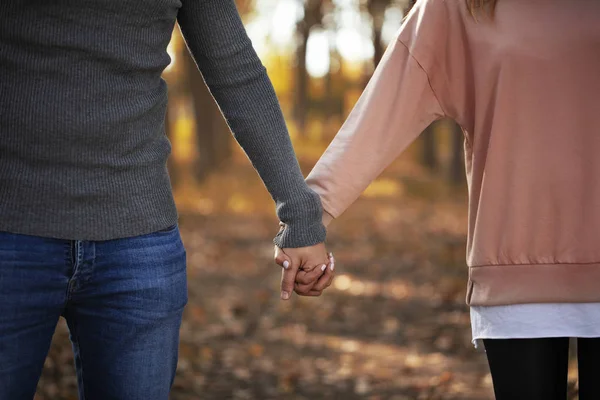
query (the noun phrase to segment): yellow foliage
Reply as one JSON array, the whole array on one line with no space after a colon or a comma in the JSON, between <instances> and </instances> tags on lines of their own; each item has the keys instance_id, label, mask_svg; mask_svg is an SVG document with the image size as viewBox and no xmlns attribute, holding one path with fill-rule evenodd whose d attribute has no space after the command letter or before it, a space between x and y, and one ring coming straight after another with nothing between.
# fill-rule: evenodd
<instances>
[{"instance_id":1,"label":"yellow foliage","mask_svg":"<svg viewBox=\"0 0 600 400\"><path fill-rule=\"evenodd\" d=\"M323 119L312 119L308 121L307 132L307 138L311 141L315 142L319 141L323 138L324 128L325 128Z\"/></svg>"},{"instance_id":2,"label":"yellow foliage","mask_svg":"<svg viewBox=\"0 0 600 400\"><path fill-rule=\"evenodd\" d=\"M266 67L270 78L276 91L280 97L283 94L291 93L293 89L293 68L291 68L292 60L290 55L285 55L269 53L269 55L261 59Z\"/></svg>"},{"instance_id":3,"label":"yellow foliage","mask_svg":"<svg viewBox=\"0 0 600 400\"><path fill-rule=\"evenodd\" d=\"M354 106L362 93L362 89L348 89L344 94L344 110L346 110L350 111Z\"/></svg>"},{"instance_id":4,"label":"yellow foliage","mask_svg":"<svg viewBox=\"0 0 600 400\"><path fill-rule=\"evenodd\" d=\"M195 140L195 121L189 116L182 116L174 121L173 138L173 144L172 155L177 163L187 164L193 162L196 156L196 152L193 144Z\"/></svg>"},{"instance_id":5,"label":"yellow foliage","mask_svg":"<svg viewBox=\"0 0 600 400\"><path fill-rule=\"evenodd\" d=\"M242 194L234 193L230 198L228 202L228 207L232 212L244 214L245 213L251 213L253 209L253 205L251 201L247 197Z\"/></svg>"},{"instance_id":6,"label":"yellow foliage","mask_svg":"<svg viewBox=\"0 0 600 400\"><path fill-rule=\"evenodd\" d=\"M386 178L382 178L376 180L370 184L363 194L363 196L368 198L385 197L391 197L398 196L402 194L402 188L399 182L396 180Z\"/></svg>"}]
</instances>

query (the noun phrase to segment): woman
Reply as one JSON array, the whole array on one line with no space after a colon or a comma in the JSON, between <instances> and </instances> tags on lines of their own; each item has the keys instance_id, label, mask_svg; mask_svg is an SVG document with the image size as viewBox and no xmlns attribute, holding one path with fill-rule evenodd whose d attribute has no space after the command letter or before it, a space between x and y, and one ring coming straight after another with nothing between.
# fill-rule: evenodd
<instances>
[{"instance_id":1,"label":"woman","mask_svg":"<svg viewBox=\"0 0 600 400\"><path fill-rule=\"evenodd\" d=\"M600 399L600 382L594 374L600 367L600 189L600 128L598 95L600 91L600 1L521 0L470 1L450 0L420 0L409 14L353 111L306 181L321 196L327 222L343 213L358 196L430 123L445 116L455 119L464 129L469 198L468 273L467 303L471 306L473 341L484 340L497 400L566 399L567 380L568 337L577 337L579 342L580 400Z\"/></svg>"}]
</instances>

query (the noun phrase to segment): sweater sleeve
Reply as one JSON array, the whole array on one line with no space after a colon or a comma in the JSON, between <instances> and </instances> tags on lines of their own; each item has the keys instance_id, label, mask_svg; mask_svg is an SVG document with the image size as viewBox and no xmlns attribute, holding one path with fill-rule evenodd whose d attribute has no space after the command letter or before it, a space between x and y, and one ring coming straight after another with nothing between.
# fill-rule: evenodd
<instances>
[{"instance_id":1,"label":"sweater sleeve","mask_svg":"<svg viewBox=\"0 0 600 400\"><path fill-rule=\"evenodd\" d=\"M318 195L307 186L298 164L278 101L271 82L247 35L233 0L183 0L177 17L185 41L207 85L225 117L235 137L256 169L275 202L277 214L284 226L273 241L281 248L310 246L325 241L326 232L322 222L322 207Z\"/></svg>"},{"instance_id":2,"label":"sweater sleeve","mask_svg":"<svg viewBox=\"0 0 600 400\"><path fill-rule=\"evenodd\" d=\"M378 175L433 121L445 115L430 84L427 74L400 39L396 38L388 47L378 67L348 118L326 151L307 178L308 185L319 194L326 212L337 218L349 207Z\"/></svg>"}]
</instances>

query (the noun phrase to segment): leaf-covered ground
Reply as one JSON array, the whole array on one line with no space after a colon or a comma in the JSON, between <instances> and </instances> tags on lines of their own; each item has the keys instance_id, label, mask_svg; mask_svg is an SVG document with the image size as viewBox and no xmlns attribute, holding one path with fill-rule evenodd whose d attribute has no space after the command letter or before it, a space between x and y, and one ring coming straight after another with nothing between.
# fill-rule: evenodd
<instances>
[{"instance_id":1,"label":"leaf-covered ground","mask_svg":"<svg viewBox=\"0 0 600 400\"><path fill-rule=\"evenodd\" d=\"M484 400L493 398L490 379L484 354L475 350L471 344L468 310L464 303L467 270L464 264L466 216L465 191L449 188L411 165L398 163L388 170L344 216L333 223L329 235L329 249L335 252L337 275L334 285L320 298L295 298L285 303L278 299L280 270L272 261L272 247L269 243L277 228L270 198L242 157L214 175L200 188L187 186L176 191L181 213L181 230L188 253L189 301L181 331L180 362L172 393L172 400L205 399L257 399ZM35 400L59 400L76 399L76 382L66 326L60 321Z\"/></svg>"}]
</instances>

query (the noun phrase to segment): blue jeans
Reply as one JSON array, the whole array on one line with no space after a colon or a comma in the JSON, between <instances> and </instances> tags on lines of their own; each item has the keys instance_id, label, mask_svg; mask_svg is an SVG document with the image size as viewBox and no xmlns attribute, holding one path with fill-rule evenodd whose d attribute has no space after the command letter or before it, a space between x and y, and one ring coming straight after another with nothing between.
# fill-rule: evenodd
<instances>
[{"instance_id":1,"label":"blue jeans","mask_svg":"<svg viewBox=\"0 0 600 400\"><path fill-rule=\"evenodd\" d=\"M58 319L62 315L67 321L74 352L80 400L167 400L176 370L180 327L183 309L187 301L186 256L178 228L174 226L165 230L137 237L105 241L70 241L0 232L0 400L32 400Z\"/></svg>"}]
</instances>

